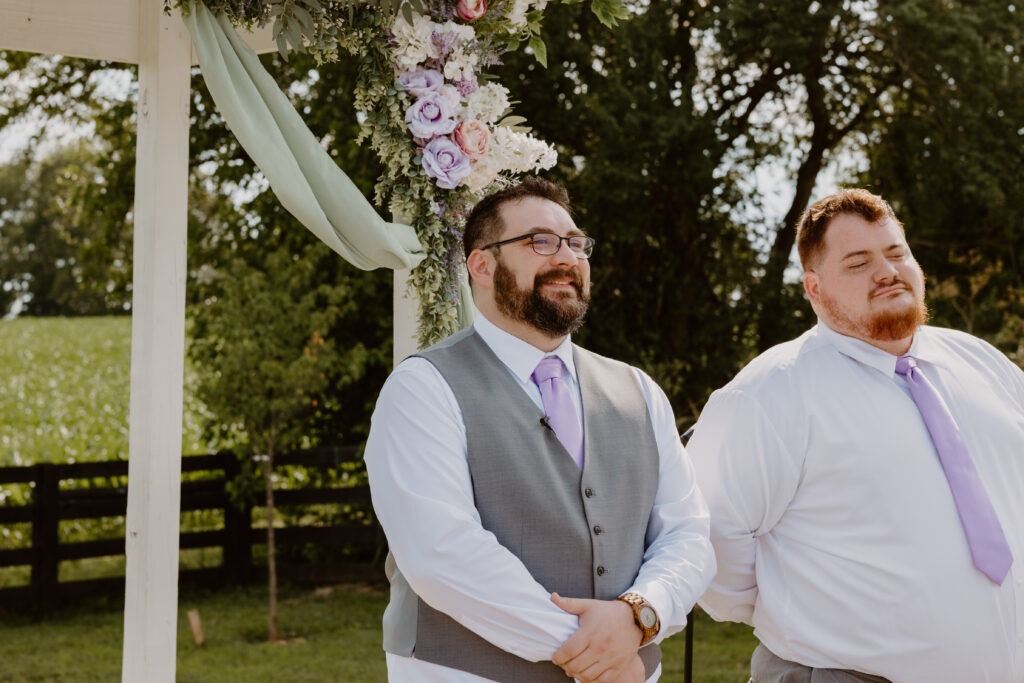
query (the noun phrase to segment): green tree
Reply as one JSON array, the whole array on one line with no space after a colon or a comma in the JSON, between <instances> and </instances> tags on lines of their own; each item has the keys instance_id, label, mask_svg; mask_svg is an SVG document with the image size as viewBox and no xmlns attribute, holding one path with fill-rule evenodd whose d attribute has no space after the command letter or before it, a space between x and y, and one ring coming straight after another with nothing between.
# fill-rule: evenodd
<instances>
[{"instance_id":1,"label":"green tree","mask_svg":"<svg viewBox=\"0 0 1024 683\"><path fill-rule=\"evenodd\" d=\"M77 141L57 147L36 160L16 159L0 167L0 279L2 312L8 312L17 300L24 315L88 315L125 314L130 300L130 238L126 233L130 225L125 211L117 221L109 221L91 209L87 194L105 195L108 188L100 154L88 141ZM113 211L113 200L103 211Z\"/></svg>"},{"instance_id":2,"label":"green tree","mask_svg":"<svg viewBox=\"0 0 1024 683\"><path fill-rule=\"evenodd\" d=\"M916 255L929 278L929 302L934 323L964 329L989 339L1021 361L1021 293L1024 289L1024 69L1024 21L1020 8L1005 2L917 2L886 3L888 40L905 87L900 100L894 103L891 122L864 152L869 163L859 180L886 194L903 220ZM944 21L935 20L936 4L942 7Z\"/></svg>"},{"instance_id":3,"label":"green tree","mask_svg":"<svg viewBox=\"0 0 1024 683\"><path fill-rule=\"evenodd\" d=\"M357 369L364 361L361 348L349 348L339 355L327 333L352 302L347 286L317 284L315 246L299 253L283 248L269 254L263 267L256 267L240 259L233 259L218 276L223 280L223 295L198 306L194 316L197 335L190 352L200 367L199 397L221 421L218 426L227 438L236 438L236 450L247 459L254 458L259 462L264 484L267 542L269 640L277 641L277 585L274 507L274 460L277 453L309 443L305 419L321 410L335 364Z\"/></svg>"},{"instance_id":4,"label":"green tree","mask_svg":"<svg viewBox=\"0 0 1024 683\"><path fill-rule=\"evenodd\" d=\"M948 154L917 166L933 129L949 130L949 149L985 164L989 172L964 186L992 209L991 196L1004 197L1006 206L1020 207L1020 107L1020 21L1005 3L920 2L866 3L839 0L775 3L760 0L668 1L634 4L635 17L612 32L577 7L557 6L546 20L549 70L540 69L524 55L510 55L501 75L542 137L558 143L562 162L555 173L567 183L579 208L579 222L600 240L593 264L596 302L581 336L595 349L642 364L665 386L681 418L694 418L711 390L723 383L756 352L797 334L814 321L796 274L793 250L796 220L816 193L826 171L839 180L866 183L894 198L901 215L909 215L899 196L917 185L913 178L884 170L904 163L923 179L938 164L951 173ZM977 223L960 232L959 253L973 241L1020 244L1020 216L1004 211L1005 224ZM1005 274L1021 270L1004 255L1001 275L990 277L991 309L1014 300ZM957 77L970 81L970 95L951 98L947 81L955 64ZM933 277L956 275L947 254L930 262ZM942 192L965 176L956 170ZM985 263L996 264L999 255L989 250ZM984 122L1001 115L994 129Z\"/></svg>"}]
</instances>

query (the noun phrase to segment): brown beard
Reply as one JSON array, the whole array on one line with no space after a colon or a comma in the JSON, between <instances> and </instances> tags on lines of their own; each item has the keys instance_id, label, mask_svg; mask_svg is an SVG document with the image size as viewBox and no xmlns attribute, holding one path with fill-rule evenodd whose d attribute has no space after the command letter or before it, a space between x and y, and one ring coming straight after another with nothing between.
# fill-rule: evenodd
<instances>
[{"instance_id":1,"label":"brown beard","mask_svg":"<svg viewBox=\"0 0 1024 683\"><path fill-rule=\"evenodd\" d=\"M911 336L919 326L925 323L927 319L927 307L923 300L915 306L902 312L880 312L870 317L867 324L867 331L869 338L881 341L897 341Z\"/></svg>"},{"instance_id":2,"label":"brown beard","mask_svg":"<svg viewBox=\"0 0 1024 683\"><path fill-rule=\"evenodd\" d=\"M913 305L898 311L883 311L872 314L865 319L853 320L840 310L835 300L822 291L821 296L821 303L831 318L845 328L853 331L867 339L885 342L898 341L912 336L916 329L928 320L928 308L922 296ZM897 280L905 285L913 292L911 286L901 280ZM891 286L892 282L885 287Z\"/></svg>"},{"instance_id":3,"label":"brown beard","mask_svg":"<svg viewBox=\"0 0 1024 683\"><path fill-rule=\"evenodd\" d=\"M519 289L514 274L498 258L494 275L495 301L499 311L513 320L526 323L552 337L562 337L576 331L581 325L586 314L590 297L586 291L580 273L573 269L560 269L537 275L530 290ZM576 297L562 296L555 300L546 299L539 289L545 282L568 278L576 292Z\"/></svg>"}]
</instances>

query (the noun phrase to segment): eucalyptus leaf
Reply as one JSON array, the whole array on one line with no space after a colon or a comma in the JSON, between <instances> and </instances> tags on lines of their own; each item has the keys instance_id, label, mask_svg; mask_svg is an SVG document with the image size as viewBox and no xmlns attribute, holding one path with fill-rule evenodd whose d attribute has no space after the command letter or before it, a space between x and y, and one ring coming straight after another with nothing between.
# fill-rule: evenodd
<instances>
[{"instance_id":1,"label":"eucalyptus leaf","mask_svg":"<svg viewBox=\"0 0 1024 683\"><path fill-rule=\"evenodd\" d=\"M539 35L532 35L529 42L529 46L533 52L537 62L546 68L547 66L547 50L546 45L543 40Z\"/></svg>"}]
</instances>

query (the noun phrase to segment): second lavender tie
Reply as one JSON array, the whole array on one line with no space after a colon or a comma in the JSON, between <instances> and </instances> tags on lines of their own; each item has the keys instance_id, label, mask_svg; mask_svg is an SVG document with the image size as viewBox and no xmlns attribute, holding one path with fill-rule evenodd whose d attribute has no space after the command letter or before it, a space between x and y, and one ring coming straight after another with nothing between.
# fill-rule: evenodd
<instances>
[{"instance_id":1,"label":"second lavender tie","mask_svg":"<svg viewBox=\"0 0 1024 683\"><path fill-rule=\"evenodd\" d=\"M1013 559L1001 525L981 481L956 422L942 398L921 371L913 357L903 356L897 360L896 372L905 376L912 396L926 425L939 457L957 508L975 566L997 584L1002 584L1012 563Z\"/></svg>"},{"instance_id":2,"label":"second lavender tie","mask_svg":"<svg viewBox=\"0 0 1024 683\"><path fill-rule=\"evenodd\" d=\"M554 355L542 359L531 376L539 388L546 417L546 422L575 461L578 467L583 468L584 455L582 427L568 386L562 377L563 361Z\"/></svg>"}]
</instances>

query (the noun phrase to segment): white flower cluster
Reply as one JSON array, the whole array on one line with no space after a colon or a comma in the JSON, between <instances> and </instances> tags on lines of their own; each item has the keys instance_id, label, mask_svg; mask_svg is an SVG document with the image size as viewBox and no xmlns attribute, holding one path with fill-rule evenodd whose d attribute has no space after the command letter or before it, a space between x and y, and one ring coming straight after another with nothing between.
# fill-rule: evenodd
<instances>
[{"instance_id":1,"label":"white flower cluster","mask_svg":"<svg viewBox=\"0 0 1024 683\"><path fill-rule=\"evenodd\" d=\"M489 83L478 87L476 91L472 93L466 98L465 117L479 120L489 124L495 123L506 113L510 105L508 88L496 83Z\"/></svg>"},{"instance_id":2,"label":"white flower cluster","mask_svg":"<svg viewBox=\"0 0 1024 683\"><path fill-rule=\"evenodd\" d=\"M527 23L527 15L531 10L536 11L543 11L549 0L514 0L508 12L508 33L515 33L521 30Z\"/></svg>"},{"instance_id":3,"label":"white flower cluster","mask_svg":"<svg viewBox=\"0 0 1024 683\"><path fill-rule=\"evenodd\" d=\"M548 144L534 137L505 126L497 126L494 131L492 137L492 151L491 156L503 170L516 174L529 172L539 168L546 169L553 167L557 161L557 152Z\"/></svg>"},{"instance_id":4,"label":"white flower cluster","mask_svg":"<svg viewBox=\"0 0 1024 683\"><path fill-rule=\"evenodd\" d=\"M394 61L402 68L407 70L415 69L418 64L436 56L436 48L433 43L434 23L422 15L414 14L412 24L407 23L401 15L393 27L393 31L396 47L393 52Z\"/></svg>"}]
</instances>

